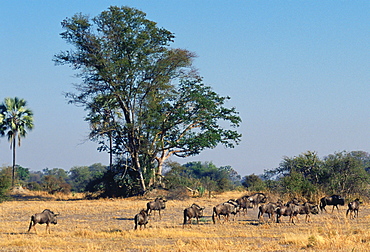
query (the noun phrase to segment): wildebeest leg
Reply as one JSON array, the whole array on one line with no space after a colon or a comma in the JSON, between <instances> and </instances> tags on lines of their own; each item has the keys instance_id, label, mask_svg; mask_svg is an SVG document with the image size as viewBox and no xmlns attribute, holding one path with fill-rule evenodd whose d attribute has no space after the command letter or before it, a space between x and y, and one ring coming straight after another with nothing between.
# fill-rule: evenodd
<instances>
[{"instance_id":1,"label":"wildebeest leg","mask_svg":"<svg viewBox=\"0 0 370 252\"><path fill-rule=\"evenodd\" d=\"M274 214L275 213L271 213L271 218L270 216L269 221L273 220Z\"/></svg>"},{"instance_id":2,"label":"wildebeest leg","mask_svg":"<svg viewBox=\"0 0 370 252\"><path fill-rule=\"evenodd\" d=\"M332 214L334 210L334 207L336 207L338 211L339 214L339 210L338 205L333 205Z\"/></svg>"},{"instance_id":3,"label":"wildebeest leg","mask_svg":"<svg viewBox=\"0 0 370 252\"><path fill-rule=\"evenodd\" d=\"M50 235L50 230L49 223L46 223L46 233L49 233Z\"/></svg>"}]
</instances>

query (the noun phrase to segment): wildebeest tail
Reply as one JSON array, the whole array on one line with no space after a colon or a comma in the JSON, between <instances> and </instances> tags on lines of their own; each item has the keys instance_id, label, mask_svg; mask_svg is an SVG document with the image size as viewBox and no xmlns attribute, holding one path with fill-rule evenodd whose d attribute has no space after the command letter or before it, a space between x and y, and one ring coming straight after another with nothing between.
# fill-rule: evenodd
<instances>
[{"instance_id":1,"label":"wildebeest tail","mask_svg":"<svg viewBox=\"0 0 370 252\"><path fill-rule=\"evenodd\" d=\"M213 210L212 218L214 225L215 223L215 217L216 211L216 207L214 207Z\"/></svg>"},{"instance_id":2,"label":"wildebeest tail","mask_svg":"<svg viewBox=\"0 0 370 252\"><path fill-rule=\"evenodd\" d=\"M134 219L135 227L134 225L134 230L137 230L139 220L139 216L137 215L135 215Z\"/></svg>"},{"instance_id":3,"label":"wildebeest tail","mask_svg":"<svg viewBox=\"0 0 370 252\"><path fill-rule=\"evenodd\" d=\"M34 216L31 216L30 224L29 227L28 231L29 233L32 227L32 225L34 221Z\"/></svg>"},{"instance_id":4,"label":"wildebeest tail","mask_svg":"<svg viewBox=\"0 0 370 252\"><path fill-rule=\"evenodd\" d=\"M186 224L187 220L187 209L185 209L184 212L184 217L183 228L185 224Z\"/></svg>"}]
</instances>

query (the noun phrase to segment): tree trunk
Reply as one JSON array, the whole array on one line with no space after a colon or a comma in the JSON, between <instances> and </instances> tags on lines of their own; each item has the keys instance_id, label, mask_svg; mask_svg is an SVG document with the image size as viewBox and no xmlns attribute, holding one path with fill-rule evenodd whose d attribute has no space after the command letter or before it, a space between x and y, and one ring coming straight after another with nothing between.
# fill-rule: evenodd
<instances>
[{"instance_id":1,"label":"tree trunk","mask_svg":"<svg viewBox=\"0 0 370 252\"><path fill-rule=\"evenodd\" d=\"M139 176L139 181L142 189L142 193L144 193L146 190L145 180L144 179L141 167L139 160L139 159L136 155L134 156L135 166Z\"/></svg>"},{"instance_id":2,"label":"tree trunk","mask_svg":"<svg viewBox=\"0 0 370 252\"><path fill-rule=\"evenodd\" d=\"M112 171L113 157L113 147L112 140L113 142L112 137L110 132L109 135L109 143L110 141L109 146L110 144L109 149L110 149L109 152L109 167L110 171Z\"/></svg>"},{"instance_id":3,"label":"tree trunk","mask_svg":"<svg viewBox=\"0 0 370 252\"><path fill-rule=\"evenodd\" d=\"M15 162L16 158L16 135L14 135L13 138L13 158L12 173L12 188L14 188L15 182L15 164L16 160Z\"/></svg>"}]
</instances>

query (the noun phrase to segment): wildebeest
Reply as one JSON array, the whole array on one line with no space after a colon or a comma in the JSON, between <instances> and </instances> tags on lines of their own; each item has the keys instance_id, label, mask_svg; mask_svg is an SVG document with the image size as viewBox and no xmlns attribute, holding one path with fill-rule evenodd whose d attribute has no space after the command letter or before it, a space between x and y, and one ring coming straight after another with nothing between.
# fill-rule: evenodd
<instances>
[{"instance_id":1,"label":"wildebeest","mask_svg":"<svg viewBox=\"0 0 370 252\"><path fill-rule=\"evenodd\" d=\"M305 222L310 222L311 216L311 214L318 214L319 212L318 206L308 202L307 202L302 205L293 204L291 205L293 208L293 217L296 217L297 221L299 221L297 216L299 215L297 214L304 214L306 215L305 220Z\"/></svg>"},{"instance_id":2,"label":"wildebeest","mask_svg":"<svg viewBox=\"0 0 370 252\"><path fill-rule=\"evenodd\" d=\"M248 197L248 199L253 206L253 208L259 207L257 206L262 203L266 203L267 199L266 195L263 193L256 193Z\"/></svg>"},{"instance_id":3,"label":"wildebeest","mask_svg":"<svg viewBox=\"0 0 370 252\"><path fill-rule=\"evenodd\" d=\"M289 216L289 222L290 222L294 223L293 218L293 205L287 205L289 206L284 205L279 207L276 210L277 219L277 223L280 223L280 220L281 216Z\"/></svg>"},{"instance_id":4,"label":"wildebeest","mask_svg":"<svg viewBox=\"0 0 370 252\"><path fill-rule=\"evenodd\" d=\"M220 222L220 217L221 215L225 216L225 221L228 221L229 219L230 214L234 214L235 215L237 213L238 209L237 205L234 204L229 202L224 202L226 203L222 203L214 207L213 210L212 219L214 224L216 223L216 219L217 217Z\"/></svg>"},{"instance_id":5,"label":"wildebeest","mask_svg":"<svg viewBox=\"0 0 370 252\"><path fill-rule=\"evenodd\" d=\"M141 230L143 224L145 229L147 222L148 224L148 215L145 209L142 209L139 213L135 215L134 220L135 225L134 229L136 230L139 224L139 229Z\"/></svg>"},{"instance_id":6,"label":"wildebeest","mask_svg":"<svg viewBox=\"0 0 370 252\"><path fill-rule=\"evenodd\" d=\"M165 209L165 202L167 202L167 200L166 200L161 197L160 198L156 198L155 201L149 202L147 203L147 207L146 211L148 215L150 215L152 211L158 211L160 219L161 219L161 210L164 209Z\"/></svg>"},{"instance_id":7,"label":"wildebeest","mask_svg":"<svg viewBox=\"0 0 370 252\"><path fill-rule=\"evenodd\" d=\"M245 216L247 214L247 210L250 206L251 208L251 202L248 200L249 196L243 196L237 199L236 200L236 201L239 206L239 215L243 211Z\"/></svg>"},{"instance_id":8,"label":"wildebeest","mask_svg":"<svg viewBox=\"0 0 370 252\"><path fill-rule=\"evenodd\" d=\"M326 212L325 206L328 205L333 205L332 214L335 206L336 207L339 213L339 210L338 205L344 205L344 198L343 198L339 195L333 195L329 197L324 197L320 199L320 209L321 211L325 210Z\"/></svg>"},{"instance_id":9,"label":"wildebeest","mask_svg":"<svg viewBox=\"0 0 370 252\"><path fill-rule=\"evenodd\" d=\"M354 218L358 217L358 215L359 207L362 202L357 198L356 200L349 203L348 204L348 209L346 213L346 215L347 217L349 212L350 214L350 218ZM351 215L354 214L353 216Z\"/></svg>"},{"instance_id":10,"label":"wildebeest","mask_svg":"<svg viewBox=\"0 0 370 252\"><path fill-rule=\"evenodd\" d=\"M37 233L37 231L35 227L36 224L45 224L46 222L46 232L49 233L50 233L50 226L49 228L50 223L55 225L56 223L57 225L57 216L60 214L56 214L52 211L48 209L44 209L42 213L37 213L31 216L31 219L28 231L28 234L33 226L33 228L35 231L36 235Z\"/></svg>"},{"instance_id":11,"label":"wildebeest","mask_svg":"<svg viewBox=\"0 0 370 252\"><path fill-rule=\"evenodd\" d=\"M259 206L258 219L259 221L263 220L263 216L266 212L268 215L269 219L272 219L274 215L275 214L278 207L279 207L278 203L269 202L269 203Z\"/></svg>"},{"instance_id":12,"label":"wildebeest","mask_svg":"<svg viewBox=\"0 0 370 252\"><path fill-rule=\"evenodd\" d=\"M191 220L192 218L196 218L197 222L198 225L199 223L199 218L203 216L203 211L205 208L198 205L194 203L191 206L185 209L184 210L184 217L183 228L186 223L191 224Z\"/></svg>"},{"instance_id":13,"label":"wildebeest","mask_svg":"<svg viewBox=\"0 0 370 252\"><path fill-rule=\"evenodd\" d=\"M226 203L227 203L231 204L235 206L236 210L231 212L230 214L234 215L233 222L235 219L235 215L238 213L240 213L240 208L242 207L238 204L237 200L233 199L229 199Z\"/></svg>"}]
</instances>

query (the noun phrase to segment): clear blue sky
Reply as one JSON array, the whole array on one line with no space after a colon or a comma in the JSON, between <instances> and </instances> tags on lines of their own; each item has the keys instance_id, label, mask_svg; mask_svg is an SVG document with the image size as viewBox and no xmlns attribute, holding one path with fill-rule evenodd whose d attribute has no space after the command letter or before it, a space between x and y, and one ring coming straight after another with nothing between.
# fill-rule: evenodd
<instances>
[{"instance_id":1,"label":"clear blue sky","mask_svg":"<svg viewBox=\"0 0 370 252\"><path fill-rule=\"evenodd\" d=\"M95 16L112 5L135 7L147 13L147 17L175 34L176 38L173 47L185 48L198 54L195 64L206 83L221 95L229 95L231 99L227 105L236 107L243 121L239 129L243 136L241 144L233 149L218 148L205 151L201 155L187 159L175 159L181 163L192 161L211 161L217 166L231 165L240 175L261 174L266 169L276 168L285 156L292 157L309 150L317 152L320 157L340 151L350 151L357 150L370 152L370 1L227 1L223 0L201 1L48 1L25 1L3 1L0 11L1 54L0 67L0 103L6 97L18 97L26 99L30 108L34 111L35 127L22 142L17 155L17 163L32 170L40 170L46 168L62 168L67 170L74 166L90 165L97 162L108 164L108 154L96 152L97 144L87 141L88 125L83 119L85 113L83 109L67 103L62 93L73 90L72 83L78 83L73 71L66 66L54 66L53 55L70 47L58 35L62 32L60 21L79 12ZM0 165L11 165L11 152L6 138L0 138Z\"/></svg>"}]
</instances>

